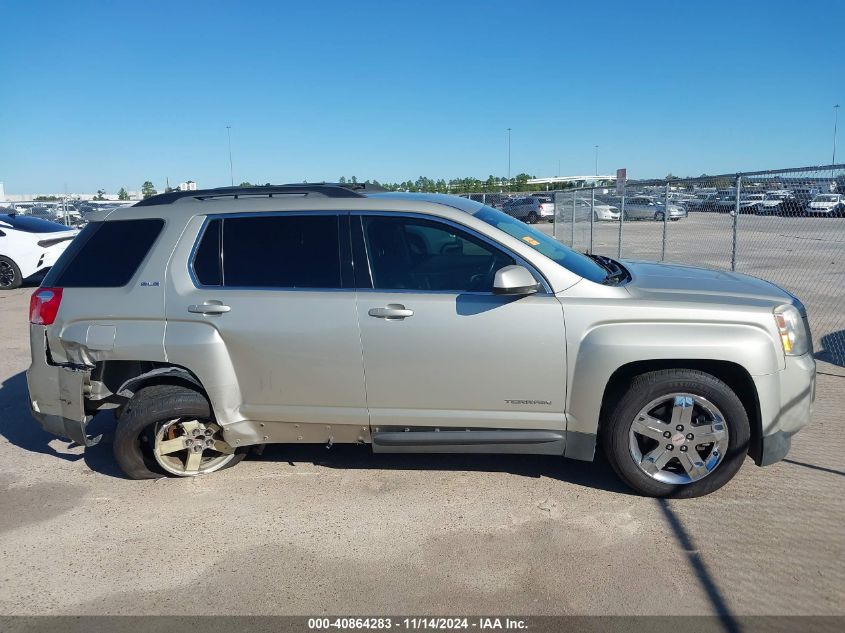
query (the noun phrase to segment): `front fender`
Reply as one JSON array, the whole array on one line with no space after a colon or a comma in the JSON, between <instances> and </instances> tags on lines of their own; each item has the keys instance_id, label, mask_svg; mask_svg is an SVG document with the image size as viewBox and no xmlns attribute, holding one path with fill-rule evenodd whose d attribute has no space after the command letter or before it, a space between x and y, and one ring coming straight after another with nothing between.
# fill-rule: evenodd
<instances>
[{"instance_id":1,"label":"front fender","mask_svg":"<svg viewBox=\"0 0 845 633\"><path fill-rule=\"evenodd\" d=\"M569 368L569 384L567 408L567 433L597 434L602 401L607 384L616 370L627 364L639 361L680 360L694 360L727 361L744 367L752 376L770 374L782 369L783 357L775 346L775 342L764 328L750 324L740 324L689 322L629 322L602 324L589 330L577 345L577 351L571 357L575 359Z\"/></svg>"}]
</instances>

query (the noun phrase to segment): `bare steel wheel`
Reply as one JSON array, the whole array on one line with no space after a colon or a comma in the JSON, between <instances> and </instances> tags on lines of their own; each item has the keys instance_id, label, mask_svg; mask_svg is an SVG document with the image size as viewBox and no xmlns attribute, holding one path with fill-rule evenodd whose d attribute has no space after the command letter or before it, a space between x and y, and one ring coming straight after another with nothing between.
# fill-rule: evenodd
<instances>
[{"instance_id":1,"label":"bare steel wheel","mask_svg":"<svg viewBox=\"0 0 845 633\"><path fill-rule=\"evenodd\" d=\"M235 458L235 450L223 439L221 429L216 423L197 419L175 419L156 424L153 454L159 466L168 473L178 476L192 476L213 472L224 467Z\"/></svg>"},{"instance_id":2,"label":"bare steel wheel","mask_svg":"<svg viewBox=\"0 0 845 633\"><path fill-rule=\"evenodd\" d=\"M704 478L719 466L726 452L728 435L723 414L717 407L703 397L687 393L671 393L653 400L642 408L631 423L629 434L629 448L631 456L642 471L655 480L671 484L687 484Z\"/></svg>"}]
</instances>

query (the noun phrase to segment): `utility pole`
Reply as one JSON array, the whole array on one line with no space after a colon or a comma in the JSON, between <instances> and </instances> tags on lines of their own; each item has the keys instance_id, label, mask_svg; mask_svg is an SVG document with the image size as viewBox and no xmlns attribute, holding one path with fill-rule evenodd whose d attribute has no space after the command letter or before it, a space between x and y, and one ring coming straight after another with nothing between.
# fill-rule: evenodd
<instances>
[{"instance_id":1,"label":"utility pole","mask_svg":"<svg viewBox=\"0 0 845 633\"><path fill-rule=\"evenodd\" d=\"M234 186L233 172L232 159L231 140L231 136L230 132L231 126L227 125L226 127L227 131L228 143L229 161L230 171L230 180L231 186Z\"/></svg>"},{"instance_id":2,"label":"utility pole","mask_svg":"<svg viewBox=\"0 0 845 633\"><path fill-rule=\"evenodd\" d=\"M595 175L597 176L599 172L598 171L598 155L599 145L595 145Z\"/></svg>"},{"instance_id":3,"label":"utility pole","mask_svg":"<svg viewBox=\"0 0 845 633\"><path fill-rule=\"evenodd\" d=\"M511 173L511 127L507 128L508 136L508 165L507 176L508 186L510 185Z\"/></svg>"},{"instance_id":4,"label":"utility pole","mask_svg":"<svg viewBox=\"0 0 845 633\"><path fill-rule=\"evenodd\" d=\"M834 120L833 143L833 148L832 165L836 164L835 156L836 158L836 141L837 133L838 115L839 103L834 106L834 112L835 116Z\"/></svg>"}]
</instances>

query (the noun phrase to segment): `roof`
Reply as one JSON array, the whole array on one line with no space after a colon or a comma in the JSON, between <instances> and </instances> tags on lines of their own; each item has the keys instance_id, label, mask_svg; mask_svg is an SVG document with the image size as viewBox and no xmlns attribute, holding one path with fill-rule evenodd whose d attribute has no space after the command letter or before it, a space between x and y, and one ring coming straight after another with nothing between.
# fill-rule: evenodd
<instances>
[{"instance_id":1,"label":"roof","mask_svg":"<svg viewBox=\"0 0 845 633\"><path fill-rule=\"evenodd\" d=\"M336 183L303 183L299 184L271 185L243 187L227 187L193 190L176 190L152 196L139 202L134 206L154 206L171 204L185 198L193 198L197 200L228 197L233 198L259 196L265 196L272 197L276 195L321 196L333 198L350 198L361 197L364 191L384 191L382 188L359 183L344 184Z\"/></svg>"},{"instance_id":2,"label":"roof","mask_svg":"<svg viewBox=\"0 0 845 633\"><path fill-rule=\"evenodd\" d=\"M265 210L268 206L306 208L346 208L350 209L371 208L385 208L393 201L400 200L406 203L407 211L419 211L421 206L440 205L472 214L484 205L480 202L453 195L429 193L388 192L381 188L363 184L306 183L302 184L272 185L252 187L227 187L189 191L175 191L150 197L135 204L130 208L147 207L167 207L173 205L183 209L185 204L193 206L199 203L210 210L221 203L233 211L245 207L260 207Z\"/></svg>"}]
</instances>

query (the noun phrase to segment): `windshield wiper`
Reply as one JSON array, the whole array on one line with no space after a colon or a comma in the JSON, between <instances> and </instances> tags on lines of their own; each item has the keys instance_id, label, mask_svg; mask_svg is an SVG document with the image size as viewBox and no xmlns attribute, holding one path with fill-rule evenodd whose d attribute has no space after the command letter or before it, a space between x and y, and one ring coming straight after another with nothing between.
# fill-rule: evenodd
<instances>
[{"instance_id":1,"label":"windshield wiper","mask_svg":"<svg viewBox=\"0 0 845 633\"><path fill-rule=\"evenodd\" d=\"M607 275L602 283L605 285L618 285L621 281L629 279L629 274L626 269L613 259L604 256L593 254L588 254L589 257L595 261L603 268L607 271Z\"/></svg>"}]
</instances>

